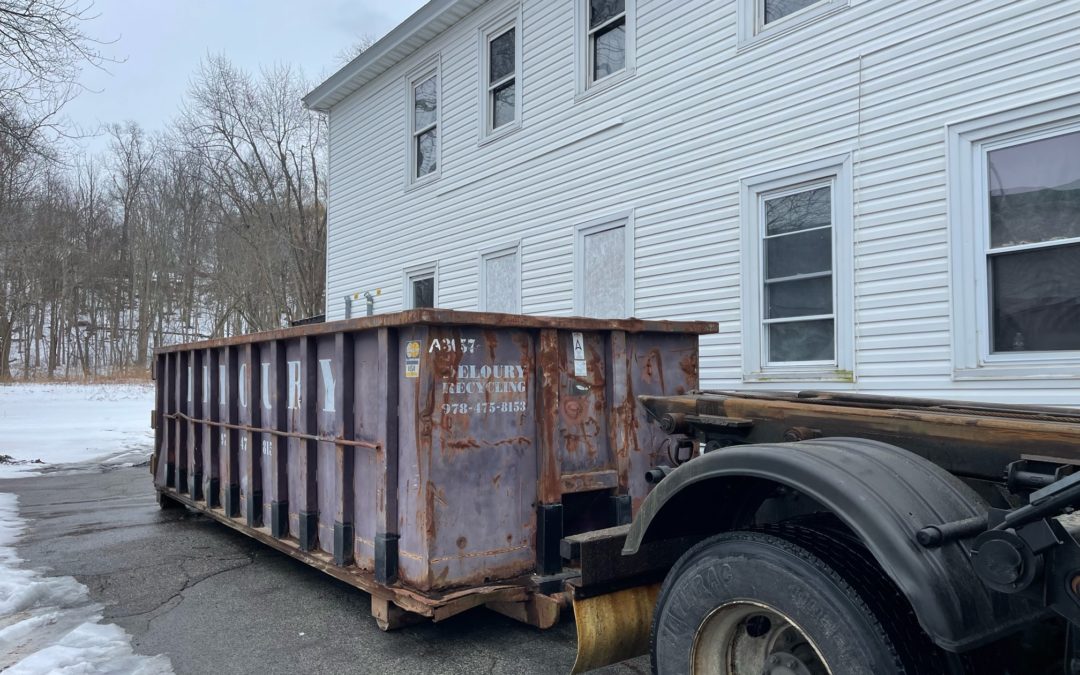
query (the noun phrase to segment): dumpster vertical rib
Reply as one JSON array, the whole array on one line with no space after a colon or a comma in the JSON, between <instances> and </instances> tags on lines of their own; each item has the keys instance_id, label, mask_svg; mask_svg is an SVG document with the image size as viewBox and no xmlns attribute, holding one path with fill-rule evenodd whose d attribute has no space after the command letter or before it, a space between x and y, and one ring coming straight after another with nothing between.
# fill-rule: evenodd
<instances>
[{"instance_id":1,"label":"dumpster vertical rib","mask_svg":"<svg viewBox=\"0 0 1080 675\"><path fill-rule=\"evenodd\" d=\"M271 440L271 470L272 476L271 485L267 486L267 497L270 501L270 526L272 536L280 538L287 537L289 532L288 475L288 438L276 434ZM287 430L287 413L286 344L278 339L269 343L270 382L264 384L268 389L271 408L268 426L273 429L283 431Z\"/></svg>"},{"instance_id":2,"label":"dumpster vertical rib","mask_svg":"<svg viewBox=\"0 0 1080 675\"><path fill-rule=\"evenodd\" d=\"M252 527L260 527L262 519L262 484L263 434L253 431L245 432L248 437L246 461L243 471L247 479L248 490L245 496L247 524ZM250 427L258 428L262 426L262 370L259 359L260 349L258 344L251 343L245 346L246 354L248 388L247 405Z\"/></svg>"},{"instance_id":3,"label":"dumpster vertical rib","mask_svg":"<svg viewBox=\"0 0 1080 675\"><path fill-rule=\"evenodd\" d=\"M561 470L559 460L559 445L556 437L559 415L559 390L561 363L559 355L559 334L556 329L540 329L537 364L539 372L536 382L540 390L537 395L539 419L538 445L537 449L538 493L536 547L537 569L540 574L554 574L561 570L560 541L562 537Z\"/></svg>"},{"instance_id":4,"label":"dumpster vertical rib","mask_svg":"<svg viewBox=\"0 0 1080 675\"><path fill-rule=\"evenodd\" d=\"M398 503L399 458L398 435L398 414L400 363L398 356L398 332L387 328L379 328L378 333L378 358L376 391L384 391L377 404L376 437L379 447L376 451L376 530L374 546L375 570L376 581L385 584L395 583L398 577L399 516Z\"/></svg>"},{"instance_id":5,"label":"dumpster vertical rib","mask_svg":"<svg viewBox=\"0 0 1080 675\"><path fill-rule=\"evenodd\" d=\"M229 428L225 436L226 446L222 450L226 470L222 480L225 485L223 499L226 515L232 518L240 518L240 505L239 444L240 432L235 428ZM234 425L239 422L238 402L239 394L242 385L239 381L238 348L233 345L225 349L228 395L226 399L226 421ZM225 392L221 395L225 398Z\"/></svg>"},{"instance_id":6,"label":"dumpster vertical rib","mask_svg":"<svg viewBox=\"0 0 1080 675\"><path fill-rule=\"evenodd\" d=\"M187 491L187 429L188 423L178 415L175 419L175 438L176 474L175 489L182 493ZM177 412L183 412L186 399L186 374L187 352L177 352L174 371L175 375L175 382L174 393Z\"/></svg>"},{"instance_id":7,"label":"dumpster vertical rib","mask_svg":"<svg viewBox=\"0 0 1080 675\"><path fill-rule=\"evenodd\" d=\"M213 424L208 427L204 440L207 446L208 456L204 470L206 474L205 498L209 508L218 508L220 504L220 482L221 462L220 457L222 428ZM206 353L206 376L209 395L204 411L205 417L213 422L221 422L221 398L222 400L219 349L208 349Z\"/></svg>"},{"instance_id":8,"label":"dumpster vertical rib","mask_svg":"<svg viewBox=\"0 0 1080 675\"><path fill-rule=\"evenodd\" d=\"M353 515L354 511L355 447L338 443L335 447L336 470L335 475L335 511L333 554L336 565L347 565L353 562L355 549ZM337 373L333 393L334 425L334 437L340 440L353 440L354 416L353 395L354 357L353 336L349 333L339 333L335 336L331 371L336 364Z\"/></svg>"},{"instance_id":9,"label":"dumpster vertical rib","mask_svg":"<svg viewBox=\"0 0 1080 675\"><path fill-rule=\"evenodd\" d=\"M158 386L161 391L162 403L163 443L161 454L159 458L159 474L164 467L163 485L170 488L175 486L175 422L171 415L176 411L173 402L173 383L174 375L170 364L175 355L171 353L164 353L162 357L162 376Z\"/></svg>"},{"instance_id":10,"label":"dumpster vertical rib","mask_svg":"<svg viewBox=\"0 0 1080 675\"><path fill-rule=\"evenodd\" d=\"M316 545L318 530L318 524L317 441L312 438L300 439L300 454L298 483L299 505L299 548L304 551L312 551ZM317 343L314 337L307 336L300 339L301 392L300 397L300 428L306 433L311 434L317 427L315 386L310 380L317 367Z\"/></svg>"},{"instance_id":11,"label":"dumpster vertical rib","mask_svg":"<svg viewBox=\"0 0 1080 675\"><path fill-rule=\"evenodd\" d=\"M165 482L164 478L165 460L166 427L167 421L165 407L163 382L165 375L165 354L159 354L154 357L155 402L154 417L154 432L155 436L154 447L153 475L155 486L163 486Z\"/></svg>"},{"instance_id":12,"label":"dumpster vertical rib","mask_svg":"<svg viewBox=\"0 0 1080 675\"><path fill-rule=\"evenodd\" d=\"M201 501L203 497L202 481L203 477L202 439L205 426L200 422L191 421L189 425L188 437L190 476L189 494L194 501ZM189 387L188 414L197 421L203 419L203 350L192 350L189 357L190 361L188 371L190 380Z\"/></svg>"},{"instance_id":13,"label":"dumpster vertical rib","mask_svg":"<svg viewBox=\"0 0 1080 675\"><path fill-rule=\"evenodd\" d=\"M628 368L630 356L627 349L627 334L622 331L612 331L609 335L609 353L606 379L610 386L609 401L609 419L608 430L610 446L614 454L618 476L618 488L612 498L612 520L614 525L628 524L631 520L631 500L629 489L630 455L635 451L634 416L636 405Z\"/></svg>"}]
</instances>

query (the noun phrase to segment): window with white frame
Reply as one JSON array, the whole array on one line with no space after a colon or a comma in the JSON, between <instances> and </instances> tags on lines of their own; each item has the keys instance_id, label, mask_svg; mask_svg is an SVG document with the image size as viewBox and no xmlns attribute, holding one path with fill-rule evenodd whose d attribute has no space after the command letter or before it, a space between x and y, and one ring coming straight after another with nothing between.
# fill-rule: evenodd
<instances>
[{"instance_id":1,"label":"window with white frame","mask_svg":"<svg viewBox=\"0 0 1080 675\"><path fill-rule=\"evenodd\" d=\"M520 118L520 76L521 44L515 13L514 18L501 21L492 28L482 32L482 69L483 90L485 94L483 114L483 137L491 136L517 126Z\"/></svg>"},{"instance_id":2,"label":"window with white frame","mask_svg":"<svg viewBox=\"0 0 1080 675\"><path fill-rule=\"evenodd\" d=\"M1070 374L1080 370L1080 120L1074 116L1054 121L1056 103L1034 108L1030 115L997 116L950 128L950 207L953 250L954 358L958 376L984 377Z\"/></svg>"},{"instance_id":3,"label":"window with white frame","mask_svg":"<svg viewBox=\"0 0 1080 675\"><path fill-rule=\"evenodd\" d=\"M740 45L748 45L760 38L764 39L784 33L805 23L831 14L848 6L850 0L738 0L738 34Z\"/></svg>"},{"instance_id":4,"label":"window with white frame","mask_svg":"<svg viewBox=\"0 0 1080 675\"><path fill-rule=\"evenodd\" d=\"M779 376L795 379L850 379L853 359L851 296L849 173L847 158L836 158L743 182L743 242L744 376L749 380Z\"/></svg>"},{"instance_id":5,"label":"window with white frame","mask_svg":"<svg viewBox=\"0 0 1080 675\"><path fill-rule=\"evenodd\" d=\"M506 313L521 313L521 301L520 280L521 276L519 246L515 245L481 253L480 276L480 311Z\"/></svg>"},{"instance_id":6,"label":"window with white frame","mask_svg":"<svg viewBox=\"0 0 1080 675\"><path fill-rule=\"evenodd\" d=\"M628 215L593 222L578 227L575 248L575 312L580 315L595 318L625 318L631 316L634 310L633 291L633 268L634 264L632 218Z\"/></svg>"},{"instance_id":7,"label":"window with white frame","mask_svg":"<svg viewBox=\"0 0 1080 675\"><path fill-rule=\"evenodd\" d=\"M583 69L582 90L588 90L599 84L617 80L619 76L631 73L634 65L634 28L635 0L578 0L581 29L580 51L583 58L578 66Z\"/></svg>"},{"instance_id":8,"label":"window with white frame","mask_svg":"<svg viewBox=\"0 0 1080 675\"><path fill-rule=\"evenodd\" d=\"M432 67L410 78L409 83L409 112L410 145L409 152L410 182L415 182L430 176L437 176L439 167L439 75L437 67Z\"/></svg>"},{"instance_id":9,"label":"window with white frame","mask_svg":"<svg viewBox=\"0 0 1080 675\"><path fill-rule=\"evenodd\" d=\"M438 290L437 283L437 266L434 262L409 268L404 271L404 304L406 309L434 308L436 304Z\"/></svg>"}]
</instances>

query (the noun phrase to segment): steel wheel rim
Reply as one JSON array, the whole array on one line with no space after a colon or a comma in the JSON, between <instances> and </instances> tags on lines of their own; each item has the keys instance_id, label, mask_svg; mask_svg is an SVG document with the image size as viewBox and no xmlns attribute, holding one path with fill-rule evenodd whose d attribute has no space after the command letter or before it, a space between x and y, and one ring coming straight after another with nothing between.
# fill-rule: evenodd
<instances>
[{"instance_id":1,"label":"steel wheel rim","mask_svg":"<svg viewBox=\"0 0 1080 675\"><path fill-rule=\"evenodd\" d=\"M696 675L833 675L831 670L817 646L801 627L784 613L766 604L749 600L735 600L723 604L713 610L702 622L695 634L691 657L691 674Z\"/></svg>"}]
</instances>

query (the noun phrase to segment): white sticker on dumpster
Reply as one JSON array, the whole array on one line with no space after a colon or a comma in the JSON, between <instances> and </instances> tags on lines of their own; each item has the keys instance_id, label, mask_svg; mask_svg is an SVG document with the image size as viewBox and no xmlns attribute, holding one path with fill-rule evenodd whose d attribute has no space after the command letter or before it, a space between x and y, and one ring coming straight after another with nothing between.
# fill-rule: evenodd
<instances>
[{"instance_id":1,"label":"white sticker on dumpster","mask_svg":"<svg viewBox=\"0 0 1080 675\"><path fill-rule=\"evenodd\" d=\"M588 374L585 356L585 350L583 334L579 332L572 332L572 342L574 362L574 373L575 377L587 377Z\"/></svg>"}]
</instances>

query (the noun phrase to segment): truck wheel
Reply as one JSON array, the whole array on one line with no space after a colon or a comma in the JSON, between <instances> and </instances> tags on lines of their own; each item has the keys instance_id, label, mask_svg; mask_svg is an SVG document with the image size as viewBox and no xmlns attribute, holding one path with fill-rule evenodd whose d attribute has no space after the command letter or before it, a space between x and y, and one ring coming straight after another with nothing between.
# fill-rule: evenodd
<instances>
[{"instance_id":1,"label":"truck wheel","mask_svg":"<svg viewBox=\"0 0 1080 675\"><path fill-rule=\"evenodd\" d=\"M838 572L804 548L782 538L759 532L732 532L707 539L686 552L667 575L659 597L652 626L651 651L654 672L663 675L689 673L693 675L827 675L850 674L883 675L912 672L904 666L890 638L866 602Z\"/></svg>"}]
</instances>

